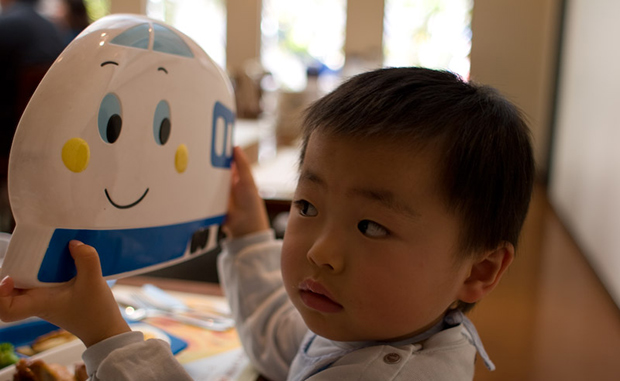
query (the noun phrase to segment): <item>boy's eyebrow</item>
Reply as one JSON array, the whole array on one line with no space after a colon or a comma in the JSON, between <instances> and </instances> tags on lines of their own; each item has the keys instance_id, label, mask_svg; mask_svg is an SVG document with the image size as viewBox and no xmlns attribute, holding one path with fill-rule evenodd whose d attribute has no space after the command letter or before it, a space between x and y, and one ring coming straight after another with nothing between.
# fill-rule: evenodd
<instances>
[{"instance_id":1,"label":"boy's eyebrow","mask_svg":"<svg viewBox=\"0 0 620 381\"><path fill-rule=\"evenodd\" d=\"M392 191L380 188L361 188L354 188L347 191L347 196L358 196L374 202L377 202L389 209L410 218L419 218L420 214L413 209L408 205L397 197ZM326 188L327 184L320 176L306 169L301 172L299 179L300 182L304 180Z\"/></svg>"},{"instance_id":2,"label":"boy's eyebrow","mask_svg":"<svg viewBox=\"0 0 620 381\"><path fill-rule=\"evenodd\" d=\"M326 186L326 185L325 181L316 174L306 169L301 172L301 173L299 177L299 181L306 180L321 186Z\"/></svg>"},{"instance_id":3,"label":"boy's eyebrow","mask_svg":"<svg viewBox=\"0 0 620 381\"><path fill-rule=\"evenodd\" d=\"M358 196L381 204L386 208L410 218L419 218L420 214L414 210L408 205L397 197L392 191L386 189L354 188L347 192L347 195L354 196Z\"/></svg>"}]
</instances>

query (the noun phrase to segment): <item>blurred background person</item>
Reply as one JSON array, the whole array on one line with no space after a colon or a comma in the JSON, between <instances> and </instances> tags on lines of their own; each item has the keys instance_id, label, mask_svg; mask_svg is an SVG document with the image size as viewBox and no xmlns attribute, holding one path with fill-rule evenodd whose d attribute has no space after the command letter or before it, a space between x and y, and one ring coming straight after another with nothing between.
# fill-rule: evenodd
<instances>
[{"instance_id":1,"label":"blurred background person","mask_svg":"<svg viewBox=\"0 0 620 381\"><path fill-rule=\"evenodd\" d=\"M58 10L55 19L64 41L67 45L92 22L88 14L86 6L83 0L62 0L58 6Z\"/></svg>"},{"instance_id":2,"label":"blurred background person","mask_svg":"<svg viewBox=\"0 0 620 381\"><path fill-rule=\"evenodd\" d=\"M36 11L37 0L0 0L1 11L0 16L0 231L11 231L13 227L13 221L8 203L7 184L8 156L14 133L22 113L34 91L50 66L58 56L66 45L63 41L57 27L50 21Z\"/></svg>"}]
</instances>

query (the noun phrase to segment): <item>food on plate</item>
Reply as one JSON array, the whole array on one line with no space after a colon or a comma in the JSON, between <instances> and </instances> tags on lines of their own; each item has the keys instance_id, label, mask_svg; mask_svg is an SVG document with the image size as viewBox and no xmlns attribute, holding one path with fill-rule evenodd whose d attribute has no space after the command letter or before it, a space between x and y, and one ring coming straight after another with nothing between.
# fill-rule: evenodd
<instances>
[{"instance_id":1,"label":"food on plate","mask_svg":"<svg viewBox=\"0 0 620 381\"><path fill-rule=\"evenodd\" d=\"M18 362L19 359L16 354L13 345L5 342L6 343L0 343L0 369Z\"/></svg>"},{"instance_id":2,"label":"food on plate","mask_svg":"<svg viewBox=\"0 0 620 381\"><path fill-rule=\"evenodd\" d=\"M16 372L13 377L13 381L85 381L87 378L83 363L75 366L75 371L73 372L61 365L57 364L50 364L46 363L42 360L38 359L33 360L29 359L20 359L16 366Z\"/></svg>"},{"instance_id":3,"label":"food on plate","mask_svg":"<svg viewBox=\"0 0 620 381\"><path fill-rule=\"evenodd\" d=\"M77 339L77 337L70 333L62 329L60 329L41 336L36 339L32 344L25 346L21 346L17 348L17 352L27 356L31 356L44 351L64 344Z\"/></svg>"}]
</instances>

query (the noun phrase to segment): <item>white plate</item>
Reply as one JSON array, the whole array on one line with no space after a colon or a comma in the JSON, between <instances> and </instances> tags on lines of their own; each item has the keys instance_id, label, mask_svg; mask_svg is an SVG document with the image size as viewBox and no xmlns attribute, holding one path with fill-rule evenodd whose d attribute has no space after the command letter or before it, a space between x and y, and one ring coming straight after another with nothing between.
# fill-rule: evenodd
<instances>
[{"instance_id":1,"label":"white plate","mask_svg":"<svg viewBox=\"0 0 620 381\"><path fill-rule=\"evenodd\" d=\"M73 365L82 361L81 356L85 349L85 347L81 341L77 340L73 340L73 341L37 354L31 357L31 359L40 359L48 363L56 363L67 367L72 371ZM15 370L15 365L13 365L0 370L0 381L12 381Z\"/></svg>"},{"instance_id":2,"label":"white plate","mask_svg":"<svg viewBox=\"0 0 620 381\"><path fill-rule=\"evenodd\" d=\"M82 342L76 339L70 342L45 351L30 357L32 359L40 359L47 363L52 363L62 365L72 371L75 364L82 362L82 354L86 348ZM170 343L170 338L165 332L153 326L143 323L136 323L129 326L135 331L142 331L146 338L155 338L163 340ZM0 381L12 381L15 370L15 365L0 369Z\"/></svg>"}]
</instances>

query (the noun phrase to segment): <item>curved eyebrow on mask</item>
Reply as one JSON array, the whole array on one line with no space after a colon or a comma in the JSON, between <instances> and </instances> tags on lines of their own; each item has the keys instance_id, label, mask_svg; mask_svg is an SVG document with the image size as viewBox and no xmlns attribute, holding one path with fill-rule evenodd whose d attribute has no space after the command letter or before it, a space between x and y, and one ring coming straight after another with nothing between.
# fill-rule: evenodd
<instances>
[{"instance_id":1,"label":"curved eyebrow on mask","mask_svg":"<svg viewBox=\"0 0 620 381\"><path fill-rule=\"evenodd\" d=\"M347 190L346 195L348 197L360 197L369 201L378 203L390 210L397 213L412 219L417 219L421 215L417 212L391 191L387 189L380 188L360 187L355 187ZM318 175L306 169L300 174L299 183L306 181L314 184L326 189L328 188L328 183Z\"/></svg>"},{"instance_id":2,"label":"curved eyebrow on mask","mask_svg":"<svg viewBox=\"0 0 620 381\"><path fill-rule=\"evenodd\" d=\"M102 67L110 64L118 66L120 65L117 62L113 61L106 61L102 63L101 64L100 66Z\"/></svg>"},{"instance_id":3,"label":"curved eyebrow on mask","mask_svg":"<svg viewBox=\"0 0 620 381\"><path fill-rule=\"evenodd\" d=\"M168 73L167 69L163 68L165 67L158 67L157 71L162 71L166 73L167 75Z\"/></svg>"}]
</instances>

